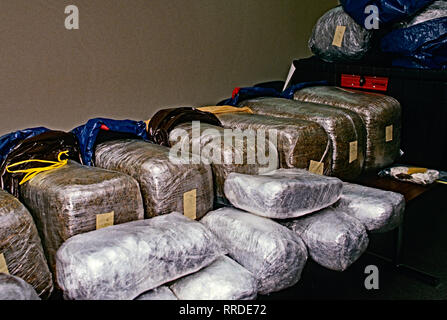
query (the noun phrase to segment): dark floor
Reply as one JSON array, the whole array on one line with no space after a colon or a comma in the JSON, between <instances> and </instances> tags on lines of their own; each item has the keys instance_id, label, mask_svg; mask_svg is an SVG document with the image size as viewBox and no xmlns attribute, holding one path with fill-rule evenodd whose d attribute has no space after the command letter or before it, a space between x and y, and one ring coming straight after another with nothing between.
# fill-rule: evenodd
<instances>
[{"instance_id":1,"label":"dark floor","mask_svg":"<svg viewBox=\"0 0 447 320\"><path fill-rule=\"evenodd\" d=\"M423 270L442 279L439 287L433 287L405 274L396 272L389 264L371 255L365 254L345 272L341 273L328 270L311 261L309 261L303 272L300 282L292 288L266 296L259 297L260 300L307 299L345 299L368 300L379 299L384 300L447 300L447 185L439 185L434 189L414 200L407 207L404 224L404 238L402 256L402 262L415 268ZM370 236L370 251L391 257L393 252L393 232L384 234ZM379 290L366 290L364 283L367 276L364 269L370 265L376 265L379 269L379 276L380 285Z\"/></svg>"}]
</instances>

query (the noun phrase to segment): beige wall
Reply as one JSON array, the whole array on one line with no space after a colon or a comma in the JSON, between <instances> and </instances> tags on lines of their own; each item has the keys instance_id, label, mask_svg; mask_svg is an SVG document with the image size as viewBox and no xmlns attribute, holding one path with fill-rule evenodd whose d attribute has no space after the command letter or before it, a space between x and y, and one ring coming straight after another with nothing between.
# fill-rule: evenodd
<instances>
[{"instance_id":1,"label":"beige wall","mask_svg":"<svg viewBox=\"0 0 447 320\"><path fill-rule=\"evenodd\" d=\"M92 117L101 116L122 119L127 118L140 120L149 118L158 109L171 106L213 104L230 95L234 86L247 86L258 82L285 78L292 58L308 56L307 41L313 25L321 14L337 4L337 0L70 0L0 0L0 134L27 127L44 125L54 129L68 130ZM80 12L80 30L69 31L64 28L65 6L71 4L78 5Z\"/></svg>"}]
</instances>

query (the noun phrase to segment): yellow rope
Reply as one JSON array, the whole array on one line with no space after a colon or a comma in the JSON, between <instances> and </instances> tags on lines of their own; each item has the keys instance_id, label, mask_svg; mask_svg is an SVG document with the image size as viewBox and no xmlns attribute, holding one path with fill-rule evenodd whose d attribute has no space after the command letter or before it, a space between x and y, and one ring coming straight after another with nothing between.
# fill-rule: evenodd
<instances>
[{"instance_id":1,"label":"yellow rope","mask_svg":"<svg viewBox=\"0 0 447 320\"><path fill-rule=\"evenodd\" d=\"M202 107L196 108L199 110L205 112L209 112L215 114L237 113L246 113L253 114L254 112L248 107L244 107L224 106L205 106L207 107Z\"/></svg>"}]
</instances>

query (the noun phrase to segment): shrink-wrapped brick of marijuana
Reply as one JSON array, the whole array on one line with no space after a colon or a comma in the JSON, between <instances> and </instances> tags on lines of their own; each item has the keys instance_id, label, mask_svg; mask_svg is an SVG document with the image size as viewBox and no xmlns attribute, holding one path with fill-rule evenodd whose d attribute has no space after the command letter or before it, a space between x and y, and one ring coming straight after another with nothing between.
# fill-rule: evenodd
<instances>
[{"instance_id":1,"label":"shrink-wrapped brick of marijuana","mask_svg":"<svg viewBox=\"0 0 447 320\"><path fill-rule=\"evenodd\" d=\"M146 218L167 214L175 211L183 213L194 219L199 219L213 208L213 180L211 167L207 164L201 163L194 164L190 161L182 163L173 163L170 158L170 148L138 140L125 139L104 142L98 145L95 152L95 166L102 168L122 172L131 176L139 182L145 208ZM185 206L185 194L193 196L191 208Z\"/></svg>"},{"instance_id":2,"label":"shrink-wrapped brick of marijuana","mask_svg":"<svg viewBox=\"0 0 447 320\"><path fill-rule=\"evenodd\" d=\"M252 300L256 299L257 293L257 279L246 269L233 260L226 256L218 257L218 259L209 266L194 274L185 277L175 282L170 288L180 300Z\"/></svg>"},{"instance_id":3,"label":"shrink-wrapped brick of marijuana","mask_svg":"<svg viewBox=\"0 0 447 320\"><path fill-rule=\"evenodd\" d=\"M69 161L64 167L41 173L28 182L21 186L21 198L33 216L40 234L50 267L54 271L56 253L61 244L72 236L115 224L123 223L144 218L144 210L140 191L137 182L129 176L121 173L81 165L73 161Z\"/></svg>"},{"instance_id":4,"label":"shrink-wrapped brick of marijuana","mask_svg":"<svg viewBox=\"0 0 447 320\"><path fill-rule=\"evenodd\" d=\"M325 14L319 19L314 27L309 43L309 47L314 54L323 60L329 62L349 61L362 59L371 48L372 31L366 29L360 25L345 12L342 7L336 7Z\"/></svg>"},{"instance_id":5,"label":"shrink-wrapped brick of marijuana","mask_svg":"<svg viewBox=\"0 0 447 320\"><path fill-rule=\"evenodd\" d=\"M398 193L367 187L349 183L344 183L343 190L340 200L334 204L334 208L337 208L349 215L357 219L364 224L367 230L374 233L383 233L394 229L399 226L402 221L405 208L405 201L404 196Z\"/></svg>"},{"instance_id":6,"label":"shrink-wrapped brick of marijuana","mask_svg":"<svg viewBox=\"0 0 447 320\"><path fill-rule=\"evenodd\" d=\"M369 239L365 228L361 222L355 218L338 209L327 208L308 216L293 220L282 222L301 237L305 243L308 249L310 257L316 262L322 266L335 271L344 271L356 261L365 251L369 243Z\"/></svg>"},{"instance_id":7,"label":"shrink-wrapped brick of marijuana","mask_svg":"<svg viewBox=\"0 0 447 320\"><path fill-rule=\"evenodd\" d=\"M225 114L218 114L217 116L225 128L247 130L252 130L256 133L262 131L272 141L271 133L277 144L281 168L310 168L310 161L323 162L326 173L330 174L332 149L326 133L323 128L316 123L297 119L290 119L243 113L229 113Z\"/></svg>"},{"instance_id":8,"label":"shrink-wrapped brick of marijuana","mask_svg":"<svg viewBox=\"0 0 447 320\"><path fill-rule=\"evenodd\" d=\"M0 273L0 301L5 300L41 300L32 286L22 279L18 277L9 275L4 273Z\"/></svg>"},{"instance_id":9,"label":"shrink-wrapped brick of marijuana","mask_svg":"<svg viewBox=\"0 0 447 320\"><path fill-rule=\"evenodd\" d=\"M170 134L170 139L172 147L176 150L188 153L190 152L199 157L198 160L205 163L210 163L213 171L214 188L216 196L216 202L222 204L227 204L228 202L225 198L223 189L225 180L229 173L234 172L249 174L257 174L270 171L278 168L278 152L275 145L271 143L268 139L258 139L250 133L245 136L234 133L229 133L222 128L204 123L193 122L183 124L176 127ZM226 139L229 143L225 143Z\"/></svg>"},{"instance_id":10,"label":"shrink-wrapped brick of marijuana","mask_svg":"<svg viewBox=\"0 0 447 320\"><path fill-rule=\"evenodd\" d=\"M136 300L178 300L178 299L170 289L166 286L161 286L155 289L154 289L142 294L135 299Z\"/></svg>"},{"instance_id":11,"label":"shrink-wrapped brick of marijuana","mask_svg":"<svg viewBox=\"0 0 447 320\"><path fill-rule=\"evenodd\" d=\"M179 213L172 213L145 220L131 222L75 236L64 243L57 253L57 282L63 291L65 299L76 300L131 300L150 290L187 275L196 272L212 263L220 256L226 253L222 248L213 234L199 222L187 218Z\"/></svg>"},{"instance_id":12,"label":"shrink-wrapped brick of marijuana","mask_svg":"<svg viewBox=\"0 0 447 320\"><path fill-rule=\"evenodd\" d=\"M202 221L218 238L229 252L229 256L253 274L258 279L258 293L265 294L278 291L295 285L299 280L307 259L307 249L300 237L292 231L269 219L231 208L222 208L206 214Z\"/></svg>"},{"instance_id":13,"label":"shrink-wrapped brick of marijuana","mask_svg":"<svg viewBox=\"0 0 447 320\"><path fill-rule=\"evenodd\" d=\"M231 173L225 182L225 195L232 205L240 209L262 216L270 218L281 219L296 218L325 208L335 203L340 197L343 187L342 181L337 178L328 177L312 173L302 169L280 169L260 175L247 175L235 173Z\"/></svg>"},{"instance_id":14,"label":"shrink-wrapped brick of marijuana","mask_svg":"<svg viewBox=\"0 0 447 320\"><path fill-rule=\"evenodd\" d=\"M344 109L335 108L331 106L326 106L319 104L307 103L279 98L261 98L244 101L239 105L243 106L248 106L256 114L266 115L278 117L300 119L315 122L322 126L326 132L330 140L332 149L332 166L328 173L331 175L344 179L351 180L356 178L361 174L364 164L366 144L366 132L361 118L354 112Z\"/></svg>"},{"instance_id":15,"label":"shrink-wrapped brick of marijuana","mask_svg":"<svg viewBox=\"0 0 447 320\"><path fill-rule=\"evenodd\" d=\"M371 170L383 168L393 163L399 155L400 150L401 128L401 107L399 102L392 97L380 94L363 92L328 86L318 86L303 89L296 92L294 98L296 100L324 104L353 111L361 117L366 128L367 139L366 140L366 154L364 168L366 170Z\"/></svg>"},{"instance_id":16,"label":"shrink-wrapped brick of marijuana","mask_svg":"<svg viewBox=\"0 0 447 320\"><path fill-rule=\"evenodd\" d=\"M49 297L53 289L53 283L52 276L49 270L37 229L31 215L22 203L10 194L0 189L0 272L7 273L19 277L34 287L40 297L45 298ZM3 289L1 288L0 295Z\"/></svg>"}]
</instances>

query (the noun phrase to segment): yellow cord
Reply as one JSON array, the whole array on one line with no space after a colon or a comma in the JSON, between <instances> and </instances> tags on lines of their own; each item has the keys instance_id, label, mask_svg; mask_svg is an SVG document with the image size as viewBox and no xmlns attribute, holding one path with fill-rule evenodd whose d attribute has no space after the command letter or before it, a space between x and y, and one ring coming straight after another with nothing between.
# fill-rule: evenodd
<instances>
[{"instance_id":1,"label":"yellow cord","mask_svg":"<svg viewBox=\"0 0 447 320\"><path fill-rule=\"evenodd\" d=\"M61 160L61 156L64 154L68 156L68 151L63 151L58 154L58 161L52 161L35 159L27 160L15 163L10 165L6 167L7 173L26 173L26 174L19 184L21 185L35 177L39 173L60 168L66 165L69 159ZM32 163L30 162L47 163L52 165L44 167L31 168L23 170L19 170L11 171L10 168L21 165L27 163Z\"/></svg>"}]
</instances>

